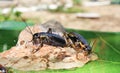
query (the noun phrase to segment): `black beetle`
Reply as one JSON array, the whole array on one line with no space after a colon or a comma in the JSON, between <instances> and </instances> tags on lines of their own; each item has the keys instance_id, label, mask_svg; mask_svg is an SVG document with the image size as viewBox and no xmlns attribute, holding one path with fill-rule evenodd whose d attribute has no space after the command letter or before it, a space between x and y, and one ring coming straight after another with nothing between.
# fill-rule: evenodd
<instances>
[{"instance_id":1,"label":"black beetle","mask_svg":"<svg viewBox=\"0 0 120 73\"><path fill-rule=\"evenodd\" d=\"M43 44L45 44L54 46L58 47L56 46L65 47L70 47L74 48L77 52L81 52L79 51L84 50L86 54L90 54L91 52L92 47L91 49L91 47L82 35L79 34L74 32L68 32L70 33L66 32L63 32L64 36L63 34L63 37L57 34L52 33L52 29L50 27L47 32L41 32L33 34L29 27L28 27L31 32L31 33L33 36L32 41L34 45L39 45L39 48L43 46ZM38 48L36 51L39 50Z\"/></svg>"},{"instance_id":2,"label":"black beetle","mask_svg":"<svg viewBox=\"0 0 120 73\"><path fill-rule=\"evenodd\" d=\"M43 45L44 44L55 46L59 46L64 47L66 44L65 40L64 39L64 38L57 34L52 33L52 29L50 27L47 32L42 32L33 34L33 37L32 41L34 45L39 44L40 44L41 48Z\"/></svg>"},{"instance_id":3,"label":"black beetle","mask_svg":"<svg viewBox=\"0 0 120 73\"><path fill-rule=\"evenodd\" d=\"M69 46L73 48L78 52L81 52L79 51L84 50L86 55L91 53L92 48L91 47L82 35L79 34L74 32L70 32L68 33L64 33L64 37L66 41L67 46Z\"/></svg>"},{"instance_id":4,"label":"black beetle","mask_svg":"<svg viewBox=\"0 0 120 73\"><path fill-rule=\"evenodd\" d=\"M34 51L33 49L33 53L34 52L38 51L40 47L41 48L43 45L44 44L50 45L54 46L59 47L57 46L62 47L66 46L66 42L65 42L64 38L57 34L52 33L52 29L50 27L47 32L42 32L33 34L33 36L32 41L34 45L39 45L39 48Z\"/></svg>"}]
</instances>

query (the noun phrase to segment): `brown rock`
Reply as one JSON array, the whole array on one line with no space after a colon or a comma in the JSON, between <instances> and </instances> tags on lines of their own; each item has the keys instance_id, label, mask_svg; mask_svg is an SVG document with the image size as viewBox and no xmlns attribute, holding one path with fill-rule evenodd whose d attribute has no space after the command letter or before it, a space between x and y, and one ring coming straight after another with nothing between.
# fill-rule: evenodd
<instances>
[{"instance_id":1,"label":"brown rock","mask_svg":"<svg viewBox=\"0 0 120 73\"><path fill-rule=\"evenodd\" d=\"M57 47L44 44L43 47L40 48L39 46L33 45L33 43L29 41L33 40L32 39L32 34L29 33L28 31L29 31L27 27L26 28L26 29L22 31L21 32L18 39L17 45L11 48L11 49L4 52L0 53L0 64L2 64L2 65L7 67L11 67L15 69L24 70L37 70L54 69L68 69L77 67L81 67L85 65L86 63L92 59L93 60L97 59L97 56L96 55L93 57L94 54L90 54L89 56L84 56L83 53L77 53L73 48L67 47L61 48L63 47ZM34 33L43 31L41 26L40 25L36 25L31 27L30 28L33 34ZM34 50L38 49L36 50L39 50L33 53Z\"/></svg>"}]
</instances>

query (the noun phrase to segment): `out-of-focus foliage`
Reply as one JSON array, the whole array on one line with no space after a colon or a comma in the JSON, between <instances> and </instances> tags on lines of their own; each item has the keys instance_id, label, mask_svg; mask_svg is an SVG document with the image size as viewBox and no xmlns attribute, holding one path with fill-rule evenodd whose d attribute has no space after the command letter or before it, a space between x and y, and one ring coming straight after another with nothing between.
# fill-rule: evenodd
<instances>
[{"instance_id":1,"label":"out-of-focus foliage","mask_svg":"<svg viewBox=\"0 0 120 73\"><path fill-rule=\"evenodd\" d=\"M112 0L112 4L120 4L120 0Z\"/></svg>"},{"instance_id":2,"label":"out-of-focus foliage","mask_svg":"<svg viewBox=\"0 0 120 73\"><path fill-rule=\"evenodd\" d=\"M81 5L82 0L73 0L73 3L76 5Z\"/></svg>"},{"instance_id":3,"label":"out-of-focus foliage","mask_svg":"<svg viewBox=\"0 0 120 73\"><path fill-rule=\"evenodd\" d=\"M22 16L22 12L18 11L14 12L14 7L12 7L10 11L6 14L2 14L4 13L0 12L0 22L9 21L14 21L12 20L17 21L24 21L22 19L23 19L27 22L33 23L34 21L30 19L22 18L21 18Z\"/></svg>"},{"instance_id":4,"label":"out-of-focus foliage","mask_svg":"<svg viewBox=\"0 0 120 73\"><path fill-rule=\"evenodd\" d=\"M56 9L47 9L51 12L55 12L66 13L76 13L81 12L85 12L85 10L83 9L81 9L77 7L65 8L63 7L65 6L60 6Z\"/></svg>"},{"instance_id":5,"label":"out-of-focus foliage","mask_svg":"<svg viewBox=\"0 0 120 73\"><path fill-rule=\"evenodd\" d=\"M18 11L14 12L13 9L15 8L11 8L11 10L6 14L4 14L0 13L0 21L7 21L12 20L21 21L21 18L20 17L22 13Z\"/></svg>"}]
</instances>

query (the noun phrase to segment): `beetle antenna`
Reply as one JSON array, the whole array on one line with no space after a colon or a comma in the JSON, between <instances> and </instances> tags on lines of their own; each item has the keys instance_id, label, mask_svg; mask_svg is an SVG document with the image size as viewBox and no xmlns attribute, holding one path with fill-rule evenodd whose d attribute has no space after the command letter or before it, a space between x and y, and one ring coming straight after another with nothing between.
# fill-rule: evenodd
<instances>
[{"instance_id":1,"label":"beetle antenna","mask_svg":"<svg viewBox=\"0 0 120 73\"><path fill-rule=\"evenodd\" d=\"M33 32L32 31L26 22L25 19L24 20L21 16L22 21L24 22L26 26L29 30L29 31L33 36Z\"/></svg>"},{"instance_id":2,"label":"beetle antenna","mask_svg":"<svg viewBox=\"0 0 120 73\"><path fill-rule=\"evenodd\" d=\"M29 26L28 26L26 22L25 23L25 24L30 31L30 32L33 36L33 33Z\"/></svg>"},{"instance_id":3,"label":"beetle antenna","mask_svg":"<svg viewBox=\"0 0 120 73\"><path fill-rule=\"evenodd\" d=\"M94 41L90 43L92 50L93 50L97 41L97 39L94 40ZM91 43L92 43L92 44L91 45Z\"/></svg>"}]
</instances>

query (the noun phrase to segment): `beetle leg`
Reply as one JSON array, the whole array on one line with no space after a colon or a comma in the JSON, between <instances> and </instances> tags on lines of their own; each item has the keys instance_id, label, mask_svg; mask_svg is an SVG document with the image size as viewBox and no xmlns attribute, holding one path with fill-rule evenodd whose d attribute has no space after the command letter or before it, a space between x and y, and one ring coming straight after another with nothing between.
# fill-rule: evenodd
<instances>
[{"instance_id":1,"label":"beetle leg","mask_svg":"<svg viewBox=\"0 0 120 73\"><path fill-rule=\"evenodd\" d=\"M80 49L83 49L87 47L83 44L81 43L83 42L79 42L79 44L82 48Z\"/></svg>"},{"instance_id":2,"label":"beetle leg","mask_svg":"<svg viewBox=\"0 0 120 73\"><path fill-rule=\"evenodd\" d=\"M63 38L65 39L66 45L67 46L69 46L69 43L68 38L69 40L67 33L65 33L67 32L63 33Z\"/></svg>"},{"instance_id":3,"label":"beetle leg","mask_svg":"<svg viewBox=\"0 0 120 73\"><path fill-rule=\"evenodd\" d=\"M43 42L41 41L37 49L33 50L32 52L34 53L38 51L39 49L43 47Z\"/></svg>"},{"instance_id":4,"label":"beetle leg","mask_svg":"<svg viewBox=\"0 0 120 73\"><path fill-rule=\"evenodd\" d=\"M50 27L47 32L47 33L51 33L52 35L52 29Z\"/></svg>"},{"instance_id":5,"label":"beetle leg","mask_svg":"<svg viewBox=\"0 0 120 73\"><path fill-rule=\"evenodd\" d=\"M63 37L64 37L66 44L66 46L72 46L70 47L75 48L75 45L69 37L68 38L68 33L64 33Z\"/></svg>"}]
</instances>

